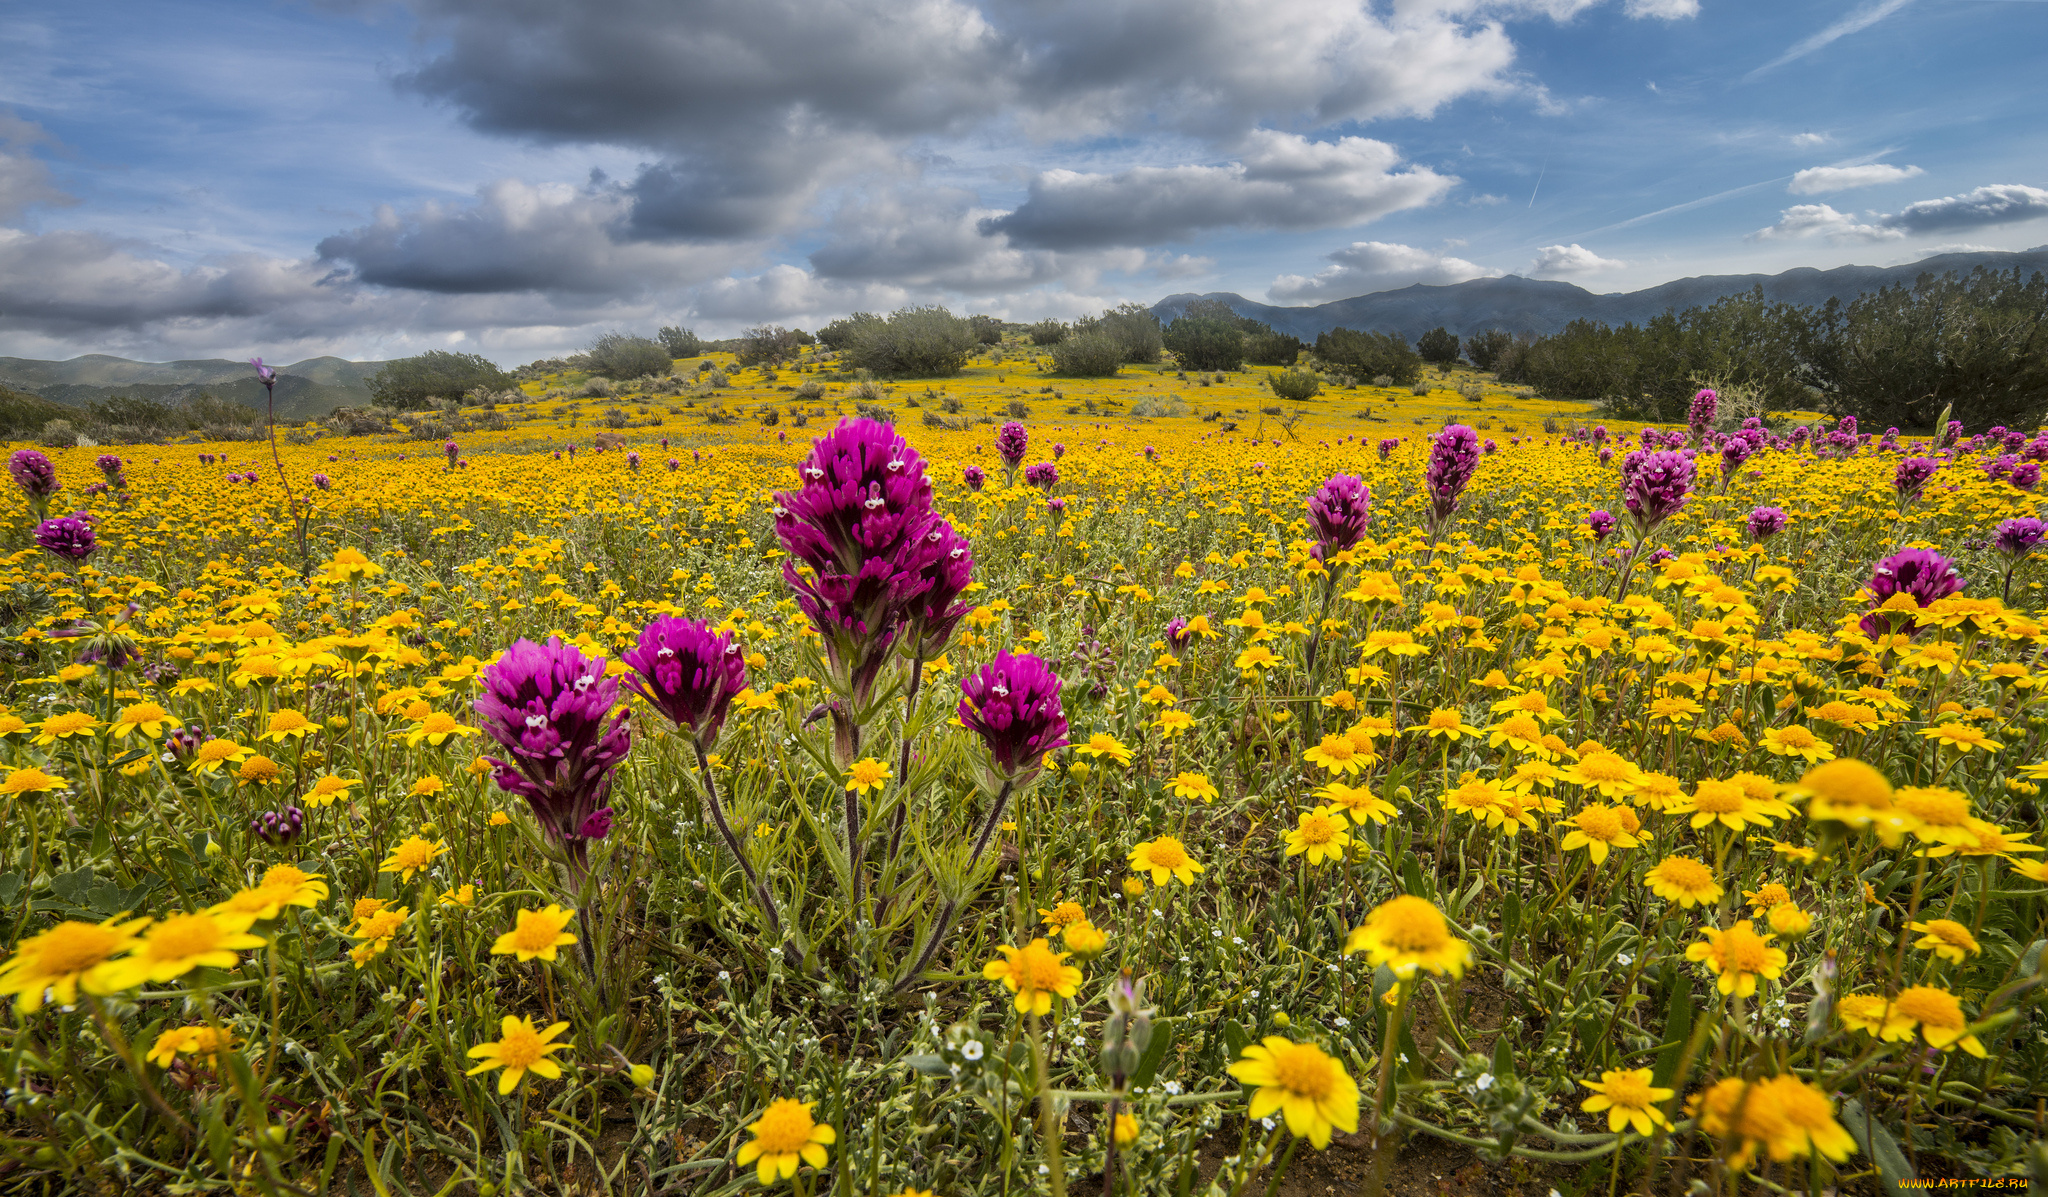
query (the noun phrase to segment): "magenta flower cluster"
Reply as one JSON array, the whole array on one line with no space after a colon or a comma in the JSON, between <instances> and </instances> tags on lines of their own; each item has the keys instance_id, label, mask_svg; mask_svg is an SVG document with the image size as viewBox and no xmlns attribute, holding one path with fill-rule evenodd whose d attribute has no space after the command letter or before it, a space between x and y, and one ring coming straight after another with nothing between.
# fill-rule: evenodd
<instances>
[{"instance_id":1,"label":"magenta flower cluster","mask_svg":"<svg viewBox=\"0 0 2048 1197\"><path fill-rule=\"evenodd\" d=\"M79 563L92 555L97 546L95 529L88 521L72 516L64 516L44 520L35 529L34 538L38 546L57 557Z\"/></svg>"},{"instance_id":2,"label":"magenta flower cluster","mask_svg":"<svg viewBox=\"0 0 2048 1197\"><path fill-rule=\"evenodd\" d=\"M1479 466L1482 457L1478 434L1468 426L1457 424L1444 427L1432 440L1431 456L1423 478L1432 501L1431 522L1433 527L1440 526L1458 509L1460 497Z\"/></svg>"},{"instance_id":3,"label":"magenta flower cluster","mask_svg":"<svg viewBox=\"0 0 2048 1197\"><path fill-rule=\"evenodd\" d=\"M1027 781L1042 769L1044 756L1066 744L1067 725L1061 701L1061 682L1043 660L1032 654L999 652L993 661L961 682L962 698L956 712L962 724L979 735L989 751L994 770L1003 781Z\"/></svg>"},{"instance_id":4,"label":"magenta flower cluster","mask_svg":"<svg viewBox=\"0 0 2048 1197\"><path fill-rule=\"evenodd\" d=\"M1016 421L1009 421L1002 426L995 439L996 450L1011 471L1021 464L1028 450L1029 436L1024 425Z\"/></svg>"},{"instance_id":5,"label":"magenta flower cluster","mask_svg":"<svg viewBox=\"0 0 2048 1197\"><path fill-rule=\"evenodd\" d=\"M1695 476L1694 461L1684 453L1674 450L1664 449L1647 452L1639 450L1624 457L1622 468L1624 479L1624 504L1636 524L1639 535L1646 535L1687 504Z\"/></svg>"},{"instance_id":6,"label":"magenta flower cluster","mask_svg":"<svg viewBox=\"0 0 2048 1197\"><path fill-rule=\"evenodd\" d=\"M1331 476L1307 502L1310 522L1318 541L1314 551L1318 559L1327 561L1332 555L1353 548L1363 537L1370 520L1371 494L1369 487L1355 476L1340 473Z\"/></svg>"},{"instance_id":7,"label":"magenta flower cluster","mask_svg":"<svg viewBox=\"0 0 2048 1197\"><path fill-rule=\"evenodd\" d=\"M1042 462L1026 467L1024 473L1027 484L1048 492L1057 484L1059 476L1057 466L1051 462Z\"/></svg>"},{"instance_id":8,"label":"magenta flower cluster","mask_svg":"<svg viewBox=\"0 0 2048 1197\"><path fill-rule=\"evenodd\" d=\"M1878 562L1866 587L1873 597L1873 610L1861 620L1859 626L1865 634L1874 637L1892 629L1889 615L1874 609L1897 594L1907 594L1922 608L1963 589L1964 583L1954 563L1933 550L1905 549ZM1909 636L1917 634L1919 626L1916 618L1899 628Z\"/></svg>"},{"instance_id":9,"label":"magenta flower cluster","mask_svg":"<svg viewBox=\"0 0 2048 1197\"><path fill-rule=\"evenodd\" d=\"M625 685L707 749L716 741L734 697L746 687L744 655L740 645L728 636L714 632L706 622L662 615L642 628L635 647L622 654L622 661L634 671L625 678Z\"/></svg>"},{"instance_id":10,"label":"magenta flower cluster","mask_svg":"<svg viewBox=\"0 0 2048 1197\"><path fill-rule=\"evenodd\" d=\"M608 798L614 772L626 757L632 739L625 712L619 708L619 681L606 677L603 659L586 658L574 647L553 638L543 645L521 638L481 674L483 693L473 704L484 730L504 751L503 757L486 757L499 787L526 799L547 838L562 847L577 870L585 863L588 839L602 839L611 825Z\"/></svg>"}]
</instances>

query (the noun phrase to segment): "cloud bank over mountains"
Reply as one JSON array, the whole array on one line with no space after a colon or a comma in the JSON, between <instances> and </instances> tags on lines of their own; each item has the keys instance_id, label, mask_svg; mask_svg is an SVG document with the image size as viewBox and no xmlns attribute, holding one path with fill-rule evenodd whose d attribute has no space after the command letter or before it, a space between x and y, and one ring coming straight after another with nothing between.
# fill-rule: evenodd
<instances>
[{"instance_id":1,"label":"cloud bank over mountains","mask_svg":"<svg viewBox=\"0 0 2048 1197\"><path fill-rule=\"evenodd\" d=\"M712 331L938 300L1027 320L1160 293L1168 281L1240 270L1274 244L1303 272L1272 276L1267 295L1278 303L1316 303L1375 290L1513 274L1586 280L1638 264L1591 233L1562 226L1480 255L1455 237L1353 239L1367 225L1523 207L1467 177L1499 164L1437 144L1439 122L1583 108L1522 66L1518 29L1558 42L1698 24L1699 0L1407 0L1392 6L1293 0L722 0L680 8L669 0L400 0L388 6L336 2L304 19L395 23L405 48L364 75L468 138L540 152L605 154L614 167L571 179L500 175L463 188L425 188L338 215L303 247L206 252L73 219L91 172L33 110L0 113L0 348L27 355L96 349L132 353L316 352L375 342L385 355L450 344L507 355L578 342L600 327L694 319ZM2048 191L2011 182L1858 216L1818 202L1793 206L1749 241L1862 244L1992 228L2048 216ZM1788 190L1801 197L1910 183L1923 168L1855 160L1798 169ZM1829 135L1785 132L1781 141L1811 150Z\"/></svg>"}]
</instances>

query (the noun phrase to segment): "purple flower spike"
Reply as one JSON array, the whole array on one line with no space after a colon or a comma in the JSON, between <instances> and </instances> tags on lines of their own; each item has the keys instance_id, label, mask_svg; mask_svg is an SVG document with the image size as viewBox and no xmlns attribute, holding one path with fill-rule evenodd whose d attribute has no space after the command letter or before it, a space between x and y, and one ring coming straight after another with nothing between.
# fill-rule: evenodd
<instances>
[{"instance_id":1,"label":"purple flower spike","mask_svg":"<svg viewBox=\"0 0 2048 1197\"><path fill-rule=\"evenodd\" d=\"M267 389L274 386L277 376L274 369L265 365L261 357L254 357L248 360L255 367L259 380Z\"/></svg>"},{"instance_id":2,"label":"purple flower spike","mask_svg":"<svg viewBox=\"0 0 2048 1197\"><path fill-rule=\"evenodd\" d=\"M606 806L591 813L583 822L579 829L579 836L586 840L601 840L608 836L612 828L614 816L613 808Z\"/></svg>"},{"instance_id":3,"label":"purple flower spike","mask_svg":"<svg viewBox=\"0 0 2048 1197\"><path fill-rule=\"evenodd\" d=\"M508 759L484 758L495 767L498 787L526 798L547 838L562 845L576 869L585 866L585 824L606 801L615 769L626 759L631 737L624 710L612 713L619 703L618 680L606 677L602 659L585 658L576 648L551 637L545 646L520 638L482 674L483 695L472 704L486 733L504 749Z\"/></svg>"},{"instance_id":4,"label":"purple flower spike","mask_svg":"<svg viewBox=\"0 0 2048 1197\"><path fill-rule=\"evenodd\" d=\"M1921 457L1911 457L1900 461L1895 468L1894 485L1901 502L1909 503L1917 499L1926 484L1941 467L1941 462L1931 458Z\"/></svg>"},{"instance_id":5,"label":"purple flower spike","mask_svg":"<svg viewBox=\"0 0 2048 1197\"><path fill-rule=\"evenodd\" d=\"M1479 465L1482 457L1477 432L1468 426L1458 424L1445 427L1432 440L1431 457L1425 471L1425 484L1433 500L1430 521L1433 528L1441 526L1458 509L1460 497Z\"/></svg>"},{"instance_id":6,"label":"purple flower spike","mask_svg":"<svg viewBox=\"0 0 2048 1197\"><path fill-rule=\"evenodd\" d=\"M1961 590L1965 584L1952 561L1932 550L1906 549L1878 562L1866 587L1873 596L1873 606L1879 606L1896 594L1908 594L1922 608ZM1891 629L1890 616L1873 610L1859 624L1866 635L1877 636ZM1901 629L1909 636L1918 634L1918 620L1912 620Z\"/></svg>"},{"instance_id":7,"label":"purple flower spike","mask_svg":"<svg viewBox=\"0 0 2048 1197\"><path fill-rule=\"evenodd\" d=\"M714 632L706 622L662 615L643 627L636 646L622 655L623 662L635 672L625 677L626 686L669 718L680 730L694 735L706 750L716 741L733 698L747 685L742 647L728 636Z\"/></svg>"},{"instance_id":8,"label":"purple flower spike","mask_svg":"<svg viewBox=\"0 0 2048 1197\"><path fill-rule=\"evenodd\" d=\"M60 488L56 470L49 458L38 450L24 448L14 452L10 458L8 468L11 476L26 498L33 512L39 516L47 512L49 500Z\"/></svg>"},{"instance_id":9,"label":"purple flower spike","mask_svg":"<svg viewBox=\"0 0 2048 1197\"><path fill-rule=\"evenodd\" d=\"M2027 461L2013 467L2007 479L2012 486L2024 492L2032 492L2038 484L2041 472L2039 462Z\"/></svg>"},{"instance_id":10,"label":"purple flower spike","mask_svg":"<svg viewBox=\"0 0 2048 1197\"><path fill-rule=\"evenodd\" d=\"M1993 539L1994 547L2002 554L2015 559L2028 555L2048 534L2048 523L2037 517L2022 517L2004 521L1998 527Z\"/></svg>"},{"instance_id":11,"label":"purple flower spike","mask_svg":"<svg viewBox=\"0 0 2048 1197\"><path fill-rule=\"evenodd\" d=\"M1628 455L1623 462L1625 506L1637 525L1639 534L1646 535L1687 504L1694 479L1695 468L1693 460L1679 451L1664 449L1651 452L1638 451Z\"/></svg>"},{"instance_id":12,"label":"purple flower spike","mask_svg":"<svg viewBox=\"0 0 2048 1197\"><path fill-rule=\"evenodd\" d=\"M1058 483L1058 471L1056 465L1050 462L1043 462L1026 467L1024 472L1027 484L1048 492Z\"/></svg>"},{"instance_id":13,"label":"purple flower spike","mask_svg":"<svg viewBox=\"0 0 2048 1197\"><path fill-rule=\"evenodd\" d=\"M1605 509L1592 511L1584 520L1592 532L1596 543L1605 540L1614 530L1618 523L1617 518Z\"/></svg>"},{"instance_id":14,"label":"purple flower spike","mask_svg":"<svg viewBox=\"0 0 2048 1197\"><path fill-rule=\"evenodd\" d=\"M1324 561L1336 553L1353 548L1364 535L1370 519L1371 492L1358 477L1340 473L1330 477L1308 501L1307 510L1318 541L1315 555Z\"/></svg>"},{"instance_id":15,"label":"purple flower spike","mask_svg":"<svg viewBox=\"0 0 2048 1197\"><path fill-rule=\"evenodd\" d=\"M1192 636L1188 629L1188 621L1182 617L1176 617L1166 626L1165 637L1174 652L1178 653L1185 649Z\"/></svg>"},{"instance_id":16,"label":"purple flower spike","mask_svg":"<svg viewBox=\"0 0 2048 1197\"><path fill-rule=\"evenodd\" d=\"M55 556L75 562L82 562L96 550L96 534L91 524L81 519L67 516L44 520L35 528L34 537L38 545Z\"/></svg>"},{"instance_id":17,"label":"purple flower spike","mask_svg":"<svg viewBox=\"0 0 2048 1197\"><path fill-rule=\"evenodd\" d=\"M959 600L972 580L973 559L970 541L958 534L949 521L934 516L915 550L918 576L926 587L911 600L906 615L912 646L918 656L928 658L941 652L959 623L972 608L972 604Z\"/></svg>"},{"instance_id":18,"label":"purple flower spike","mask_svg":"<svg viewBox=\"0 0 2048 1197\"><path fill-rule=\"evenodd\" d=\"M1718 405L1718 393L1712 389L1702 389L1694 395L1688 410L1687 423L1695 441L1703 440L1706 433L1710 431L1715 421Z\"/></svg>"},{"instance_id":19,"label":"purple flower spike","mask_svg":"<svg viewBox=\"0 0 2048 1197\"><path fill-rule=\"evenodd\" d=\"M1377 442L1377 452L1381 460L1387 460L1391 454L1401 443L1399 438L1383 438Z\"/></svg>"},{"instance_id":20,"label":"purple flower spike","mask_svg":"<svg viewBox=\"0 0 2048 1197\"><path fill-rule=\"evenodd\" d=\"M250 829L254 836L273 846L282 846L296 840L303 831L305 820L304 811L295 805L287 805L278 810L261 812L251 820Z\"/></svg>"},{"instance_id":21,"label":"purple flower spike","mask_svg":"<svg viewBox=\"0 0 2048 1197\"><path fill-rule=\"evenodd\" d=\"M1029 435L1024 425L1016 421L1008 421L1000 429L995 441L997 450L1006 462L1013 466L1020 464L1028 449Z\"/></svg>"},{"instance_id":22,"label":"purple flower spike","mask_svg":"<svg viewBox=\"0 0 2048 1197\"><path fill-rule=\"evenodd\" d=\"M1782 508L1771 506L1759 506L1754 508L1747 518L1747 527L1753 539L1760 542L1766 540L1784 530L1789 522L1789 516Z\"/></svg>"},{"instance_id":23,"label":"purple flower spike","mask_svg":"<svg viewBox=\"0 0 2048 1197\"><path fill-rule=\"evenodd\" d=\"M1044 755L1066 744L1067 724L1060 699L1061 681L1039 657L1028 653L1012 654L999 652L993 662L961 682L963 698L956 711L963 725L980 735L990 754L994 773L1000 781L1027 782L1042 769Z\"/></svg>"},{"instance_id":24,"label":"purple flower spike","mask_svg":"<svg viewBox=\"0 0 2048 1197\"><path fill-rule=\"evenodd\" d=\"M978 466L970 465L965 467L962 473L963 480L970 490L977 492L981 491L985 483L986 473Z\"/></svg>"}]
</instances>

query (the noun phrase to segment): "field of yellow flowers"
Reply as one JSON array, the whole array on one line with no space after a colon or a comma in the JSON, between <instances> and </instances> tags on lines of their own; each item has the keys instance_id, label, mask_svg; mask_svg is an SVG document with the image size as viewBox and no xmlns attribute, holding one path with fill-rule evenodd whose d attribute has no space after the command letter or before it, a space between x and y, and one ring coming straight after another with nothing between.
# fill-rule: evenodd
<instances>
[{"instance_id":1,"label":"field of yellow flowers","mask_svg":"<svg viewBox=\"0 0 2048 1197\"><path fill-rule=\"evenodd\" d=\"M2048 435L1944 426L1934 437L1726 418L1703 392L1687 428L1621 429L1527 396L1342 388L1284 405L1256 373L1189 377L1168 366L1082 383L989 357L953 381L797 389L822 367L746 372L721 355L718 384L578 399L575 375L498 397L496 426L441 441L290 433L270 442L11 451L1 595L1 1191L26 1193L871 1194L1490 1192L1894 1193L1934 1177L2048 1181L2047 866L2037 843L2048 721L2037 483Z\"/></svg>"}]
</instances>

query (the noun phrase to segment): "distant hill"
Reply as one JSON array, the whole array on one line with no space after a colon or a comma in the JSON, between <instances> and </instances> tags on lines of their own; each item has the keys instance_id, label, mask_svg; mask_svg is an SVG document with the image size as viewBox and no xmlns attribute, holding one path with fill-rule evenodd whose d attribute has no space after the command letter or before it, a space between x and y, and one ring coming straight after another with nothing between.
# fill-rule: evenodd
<instances>
[{"instance_id":1,"label":"distant hill","mask_svg":"<svg viewBox=\"0 0 2048 1197\"><path fill-rule=\"evenodd\" d=\"M1512 276L1477 279L1446 286L1415 285L1312 306L1286 307L1261 304L1233 293L1175 294L1160 301L1151 308L1162 322L1173 320L1197 299L1221 299L1239 314L1263 321L1277 330L1307 339L1337 327L1398 333L1411 341L1439 325L1464 338L1489 328L1548 336L1579 317L1608 324L1642 323L1669 310L1699 306L1761 286L1767 301L1817 306L1836 296L1845 302L1859 294L1898 283L1911 284L1920 273L1967 272L1979 266L2002 270L2048 271L2048 245L2024 251L1943 254L1910 264L1890 267L1846 266L1826 271L1803 267L1776 274L1694 276L1629 293L1595 294L1573 284Z\"/></svg>"},{"instance_id":2,"label":"distant hill","mask_svg":"<svg viewBox=\"0 0 2048 1197\"><path fill-rule=\"evenodd\" d=\"M205 393L262 410L265 399L264 389L250 364L220 358L151 363L94 353L60 362L0 356L0 385L76 409L115 396L146 398L172 404ZM278 368L276 398L279 417L296 421L325 415L339 407L370 403L368 380L384 366L382 361L358 362L325 355Z\"/></svg>"}]
</instances>

